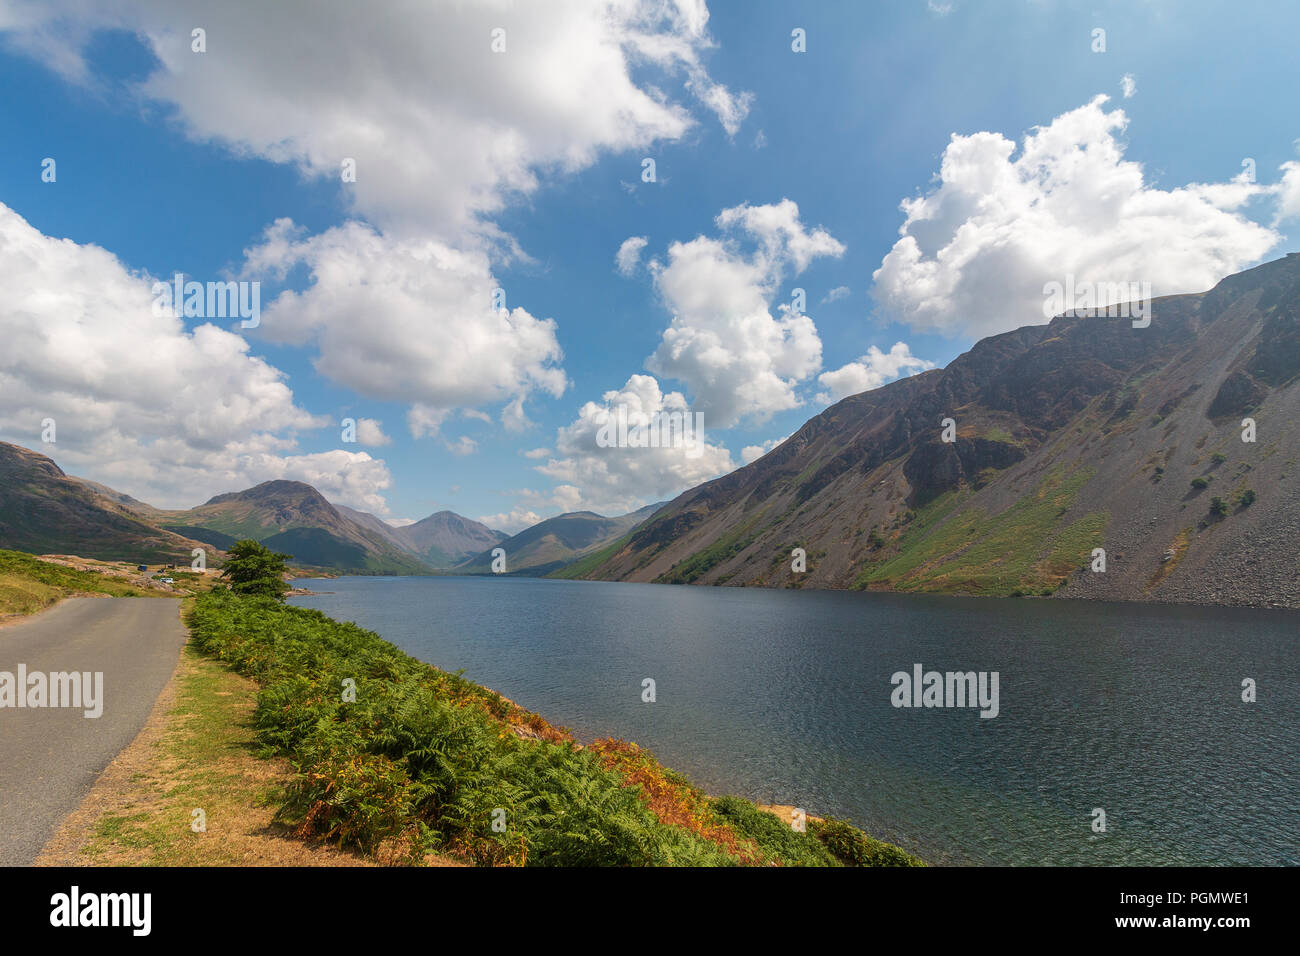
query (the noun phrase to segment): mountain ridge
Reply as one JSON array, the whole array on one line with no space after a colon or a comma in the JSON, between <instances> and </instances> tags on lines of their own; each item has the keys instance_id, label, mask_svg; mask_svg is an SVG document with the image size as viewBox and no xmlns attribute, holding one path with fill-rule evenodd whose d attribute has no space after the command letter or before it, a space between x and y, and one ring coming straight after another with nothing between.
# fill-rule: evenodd
<instances>
[{"instance_id":1,"label":"mountain ridge","mask_svg":"<svg viewBox=\"0 0 1300 956\"><path fill-rule=\"evenodd\" d=\"M1292 255L1224 279L1206 292L1156 298L1147 328L1093 311L984 338L948 365L845 398L810 420L777 448L743 468L684 492L633 533L622 547L581 576L591 579L761 586L884 589L970 594L1041 594L1098 599L1300 606L1300 503L1297 499L1295 453L1300 439L1300 256ZM1257 418L1257 442L1240 441L1241 418ZM1093 571L1093 548L1106 550L1106 571ZM805 550L807 571L794 571L793 550ZM942 441L943 421L954 419L955 441Z\"/></svg>"}]
</instances>

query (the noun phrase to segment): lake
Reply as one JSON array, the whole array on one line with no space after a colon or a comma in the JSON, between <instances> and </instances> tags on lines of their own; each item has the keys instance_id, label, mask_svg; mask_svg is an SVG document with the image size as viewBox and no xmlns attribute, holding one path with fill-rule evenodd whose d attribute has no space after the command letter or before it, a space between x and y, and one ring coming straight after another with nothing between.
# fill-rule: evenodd
<instances>
[{"instance_id":1,"label":"lake","mask_svg":"<svg viewBox=\"0 0 1300 956\"><path fill-rule=\"evenodd\" d=\"M982 599L872 593L715 588L509 578L450 577L354 577L296 582L323 593L290 601L372 629L413 656L489 687L586 740L609 736L633 740L715 796L728 793L846 819L933 862L953 864L1300 864L1300 612L1049 600ZM911 676L917 663L926 671L998 674L997 717L983 718L978 707L894 707L896 672ZM1256 702L1241 700L1246 677L1257 682ZM644 679L655 681L655 702L642 701ZM1095 809L1105 813L1105 832L1094 831Z\"/></svg>"}]
</instances>

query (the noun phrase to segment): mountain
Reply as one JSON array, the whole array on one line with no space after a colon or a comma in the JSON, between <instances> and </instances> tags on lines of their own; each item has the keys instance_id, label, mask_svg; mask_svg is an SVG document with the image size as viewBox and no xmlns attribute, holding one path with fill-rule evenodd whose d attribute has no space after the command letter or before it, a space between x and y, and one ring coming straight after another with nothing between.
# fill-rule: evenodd
<instances>
[{"instance_id":1,"label":"mountain","mask_svg":"<svg viewBox=\"0 0 1300 956\"><path fill-rule=\"evenodd\" d=\"M508 537L505 533L491 529L482 524L445 509L406 527L394 529L410 550L433 568L450 568L485 550L490 550Z\"/></svg>"},{"instance_id":2,"label":"mountain","mask_svg":"<svg viewBox=\"0 0 1300 956\"><path fill-rule=\"evenodd\" d=\"M125 508L135 514L147 519L160 513L160 509L141 501L101 483L75 476L68 477L83 484L96 493Z\"/></svg>"},{"instance_id":3,"label":"mountain","mask_svg":"<svg viewBox=\"0 0 1300 956\"><path fill-rule=\"evenodd\" d=\"M682 494L581 575L593 579L816 588L855 588L1300 607L1300 255L1294 254L1222 280L1208 292L1157 298L1148 327L1090 312L983 339L950 364L840 401L812 419L764 458ZM807 571L792 571L792 550L806 550ZM955 420L955 441L943 442L943 419ZM1094 548L1105 549L1105 570L1094 570ZM1255 441L1243 441L1247 417L1256 423Z\"/></svg>"},{"instance_id":4,"label":"mountain","mask_svg":"<svg viewBox=\"0 0 1300 956\"><path fill-rule=\"evenodd\" d=\"M606 517L589 511L566 513L543 521L494 545L505 550L507 573L540 576L551 574L562 577L562 569L586 556L599 552L626 535L662 507L662 501L622 516ZM456 567L457 571L470 574L490 573L493 560L490 549Z\"/></svg>"},{"instance_id":5,"label":"mountain","mask_svg":"<svg viewBox=\"0 0 1300 956\"><path fill-rule=\"evenodd\" d=\"M382 538L393 547L414 555L414 550L400 533L400 529L390 525L382 519L375 515L335 503L334 507L343 515L358 525L374 533Z\"/></svg>"},{"instance_id":6,"label":"mountain","mask_svg":"<svg viewBox=\"0 0 1300 956\"><path fill-rule=\"evenodd\" d=\"M429 569L413 556L374 530L355 521L326 500L313 486L299 481L272 480L243 491L218 495L202 505L187 511L159 511L156 520L164 528L202 540L224 550L240 538L252 538L277 551L289 554L297 565L380 574L426 574Z\"/></svg>"},{"instance_id":7,"label":"mountain","mask_svg":"<svg viewBox=\"0 0 1300 956\"><path fill-rule=\"evenodd\" d=\"M0 442L0 547L39 554L61 553L96 559L151 563L190 562L191 549L201 546L196 540L154 527L118 500L125 497L103 486L92 485L65 474L49 457L20 446Z\"/></svg>"}]
</instances>

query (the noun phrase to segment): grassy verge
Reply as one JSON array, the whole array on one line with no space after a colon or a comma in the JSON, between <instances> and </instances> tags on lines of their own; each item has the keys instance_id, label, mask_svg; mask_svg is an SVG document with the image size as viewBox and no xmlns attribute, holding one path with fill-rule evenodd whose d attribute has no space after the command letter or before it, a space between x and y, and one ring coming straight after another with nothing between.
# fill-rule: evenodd
<instances>
[{"instance_id":1,"label":"grassy verge","mask_svg":"<svg viewBox=\"0 0 1300 956\"><path fill-rule=\"evenodd\" d=\"M30 554L0 549L0 616L31 614L48 607L64 597L82 594L100 594L117 597L146 595L157 593L121 578L94 571L85 571L43 561Z\"/></svg>"},{"instance_id":2,"label":"grassy verge","mask_svg":"<svg viewBox=\"0 0 1300 956\"><path fill-rule=\"evenodd\" d=\"M183 651L175 674L141 733L100 776L82 806L67 819L36 863L40 865L150 866L367 865L359 855L323 848L309 848L273 821L276 792L293 777L287 761L258 759L252 717L257 697L257 685L188 645Z\"/></svg>"},{"instance_id":3,"label":"grassy verge","mask_svg":"<svg viewBox=\"0 0 1300 956\"><path fill-rule=\"evenodd\" d=\"M487 865L919 865L915 857L832 820L798 833L744 800L711 798L633 744L607 740L583 748L566 733L491 691L411 658L373 633L310 610L214 591L197 599L188 617L197 649L227 663L260 685L254 725L264 754L288 757L297 774L284 792L275 818L303 837L370 852L386 846L391 854L416 864L433 852Z\"/></svg>"}]
</instances>

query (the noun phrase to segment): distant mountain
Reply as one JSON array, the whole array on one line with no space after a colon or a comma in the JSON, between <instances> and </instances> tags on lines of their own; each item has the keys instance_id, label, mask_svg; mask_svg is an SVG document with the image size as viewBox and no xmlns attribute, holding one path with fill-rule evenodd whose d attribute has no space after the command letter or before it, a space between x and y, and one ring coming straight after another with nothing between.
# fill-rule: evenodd
<instances>
[{"instance_id":1,"label":"distant mountain","mask_svg":"<svg viewBox=\"0 0 1300 956\"><path fill-rule=\"evenodd\" d=\"M185 511L159 511L156 519L164 528L209 542L216 547L225 548L240 538L252 538L275 550L291 555L295 564L322 568L385 574L427 574L429 567L374 529L356 521L330 503L311 485L298 481L273 480L239 492L217 495L201 506Z\"/></svg>"},{"instance_id":2,"label":"distant mountain","mask_svg":"<svg viewBox=\"0 0 1300 956\"><path fill-rule=\"evenodd\" d=\"M415 523L395 530L410 549L426 563L435 568L450 568L485 550L489 550L508 537L505 533L491 529L482 524L444 509Z\"/></svg>"},{"instance_id":3,"label":"distant mountain","mask_svg":"<svg viewBox=\"0 0 1300 956\"><path fill-rule=\"evenodd\" d=\"M1223 280L1208 292L1155 299L1148 327L1094 313L1064 317L982 340L951 364L845 399L813 418L778 447L746 467L683 493L601 558L581 568L582 576L597 579L786 587L855 588L1300 607L1300 255L1294 254ZM795 547L806 552L806 572L793 569ZM1256 441L1242 441L1247 417L1255 423ZM943 420L955 423L954 441L943 441ZM1105 550L1105 571L1094 557L1096 547Z\"/></svg>"},{"instance_id":4,"label":"distant mountain","mask_svg":"<svg viewBox=\"0 0 1300 956\"><path fill-rule=\"evenodd\" d=\"M375 515L335 503L334 507L343 515L355 523L381 537L393 547L414 555L414 551L406 540L400 534L398 528L390 525L382 519Z\"/></svg>"},{"instance_id":5,"label":"distant mountain","mask_svg":"<svg viewBox=\"0 0 1300 956\"><path fill-rule=\"evenodd\" d=\"M201 545L190 538L163 530L143 520L139 514L120 503L120 499L134 500L102 485L90 484L65 474L49 457L20 446L0 442L0 548L24 551L37 554L60 553L95 559L151 563L191 562L191 550Z\"/></svg>"},{"instance_id":6,"label":"distant mountain","mask_svg":"<svg viewBox=\"0 0 1300 956\"><path fill-rule=\"evenodd\" d=\"M656 503L629 514L615 517L605 517L589 511L568 513L544 520L521 532L493 545L505 549L507 573L543 576L557 572L588 555L599 551L626 535L661 508L663 503ZM469 574L492 573L491 547L484 552L456 567L457 571Z\"/></svg>"}]
</instances>

